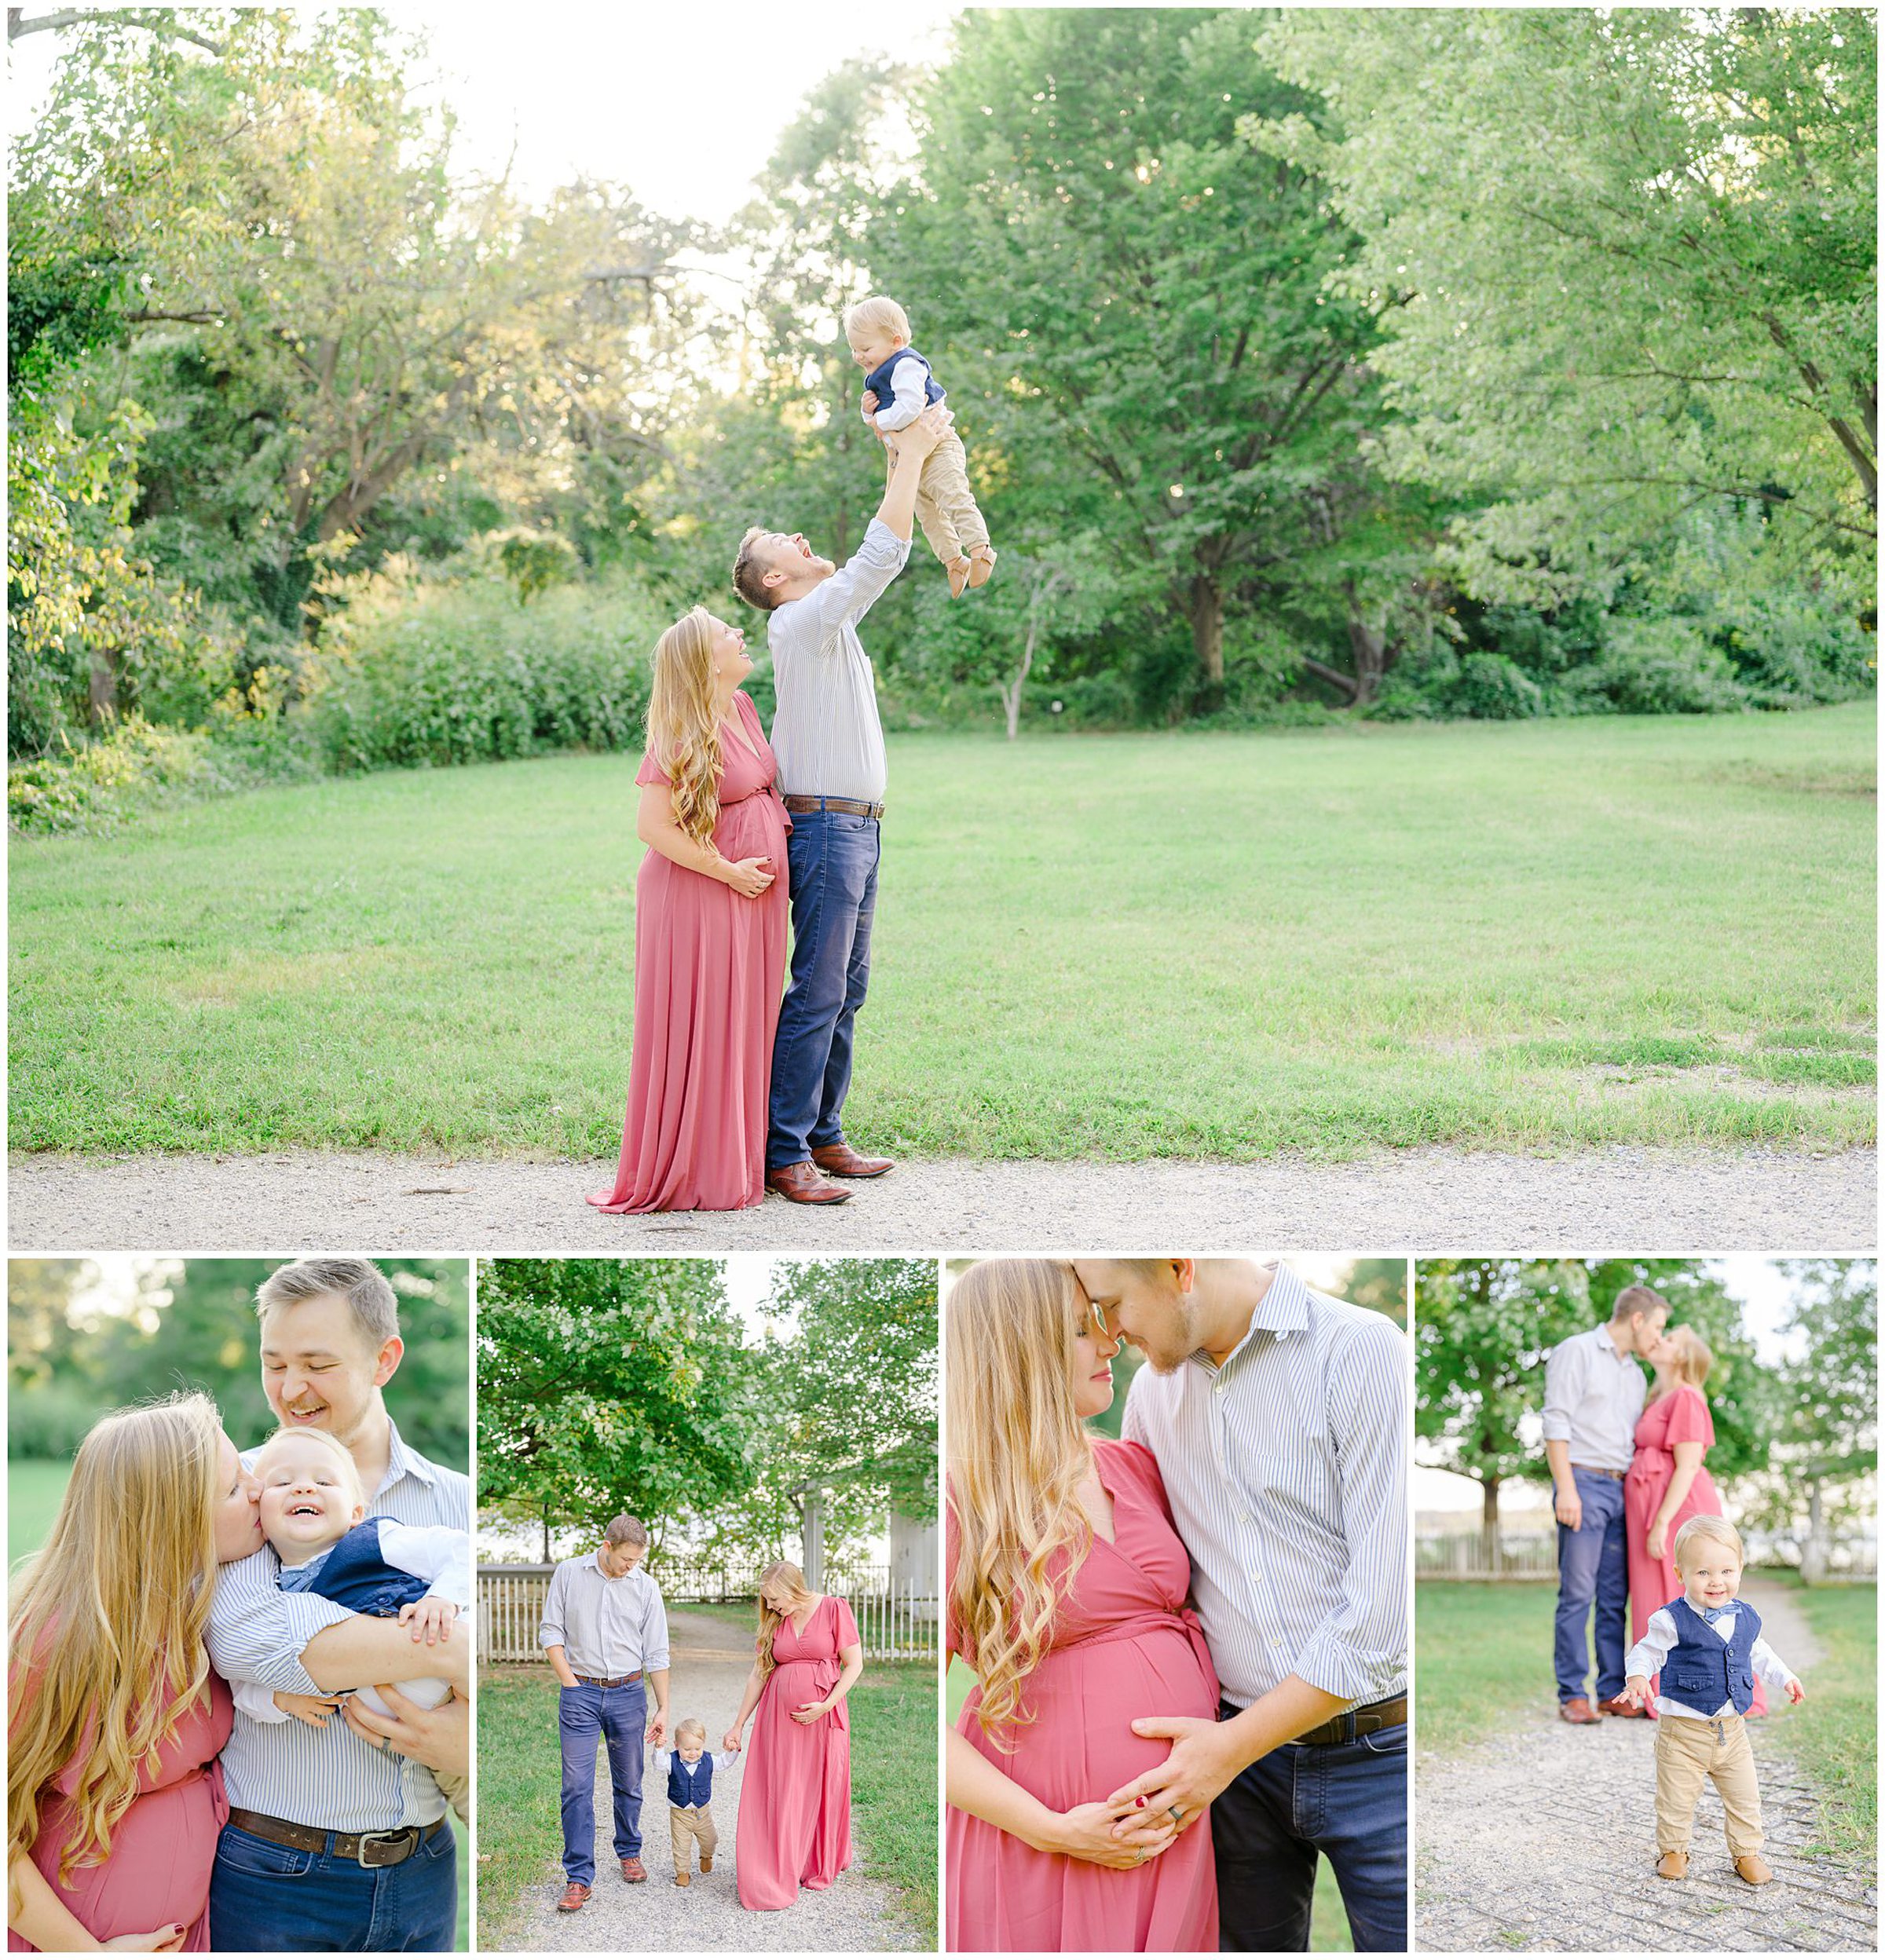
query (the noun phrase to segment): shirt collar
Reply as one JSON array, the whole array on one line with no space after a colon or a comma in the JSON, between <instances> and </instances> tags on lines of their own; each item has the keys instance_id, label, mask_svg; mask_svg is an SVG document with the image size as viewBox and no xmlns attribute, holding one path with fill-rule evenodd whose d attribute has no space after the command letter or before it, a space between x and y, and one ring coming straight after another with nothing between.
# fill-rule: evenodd
<instances>
[{"instance_id":1,"label":"shirt collar","mask_svg":"<svg viewBox=\"0 0 1885 1960\"><path fill-rule=\"evenodd\" d=\"M1308 1329L1310 1295L1302 1279L1280 1260L1268 1269L1272 1275L1270 1282L1253 1311L1249 1328L1220 1366L1203 1348L1194 1351L1190 1358L1210 1373L1223 1373L1243 1355L1260 1330L1280 1337Z\"/></svg>"},{"instance_id":2,"label":"shirt collar","mask_svg":"<svg viewBox=\"0 0 1885 1960\"><path fill-rule=\"evenodd\" d=\"M389 1416L389 1461L387 1474L375 1498L409 1475L430 1487L437 1482L436 1466L404 1445L395 1424Z\"/></svg>"}]
</instances>

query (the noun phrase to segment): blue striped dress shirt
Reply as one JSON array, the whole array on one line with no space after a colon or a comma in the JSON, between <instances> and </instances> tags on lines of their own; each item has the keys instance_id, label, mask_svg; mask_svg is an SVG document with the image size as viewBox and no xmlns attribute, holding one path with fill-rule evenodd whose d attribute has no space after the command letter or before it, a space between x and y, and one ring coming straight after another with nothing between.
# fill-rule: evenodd
<instances>
[{"instance_id":1,"label":"blue striped dress shirt","mask_svg":"<svg viewBox=\"0 0 1885 1960\"><path fill-rule=\"evenodd\" d=\"M1279 1263L1243 1339L1219 1367L1201 1350L1169 1376L1141 1366L1131 1383L1122 1433L1153 1453L1192 1567L1191 1592L1227 1701L1246 1707L1292 1674L1354 1703L1371 1702L1405 1693L1410 1527L1407 1480L1411 1416L1406 1337L1381 1314L1312 1293L1291 1270Z\"/></svg>"},{"instance_id":2,"label":"blue striped dress shirt","mask_svg":"<svg viewBox=\"0 0 1885 1960\"><path fill-rule=\"evenodd\" d=\"M379 1831L433 1822L445 1814L447 1803L430 1770L421 1763L365 1742L336 1717L319 1730L300 1722L257 1724L239 1710L221 1762L230 1805L320 1829L352 1833ZM353 1617L347 1609L309 1592L283 1592L279 1585L280 1561L272 1548L221 1568L207 1636L211 1663L227 1681L253 1680L274 1690L320 1693L300 1662L301 1651L318 1631ZM404 1445L393 1426L387 1475L368 1504L370 1512L409 1524L470 1528L470 1484L466 1475L430 1463Z\"/></svg>"}]
</instances>

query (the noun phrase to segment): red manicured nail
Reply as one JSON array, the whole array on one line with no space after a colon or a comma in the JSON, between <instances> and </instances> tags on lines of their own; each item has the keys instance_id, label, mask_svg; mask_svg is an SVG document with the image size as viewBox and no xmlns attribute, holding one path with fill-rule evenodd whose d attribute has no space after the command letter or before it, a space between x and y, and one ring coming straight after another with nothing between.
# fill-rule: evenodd
<instances>
[{"instance_id":1,"label":"red manicured nail","mask_svg":"<svg viewBox=\"0 0 1885 1960\"><path fill-rule=\"evenodd\" d=\"M1135 1799L1136 1806L1141 1808L1145 1806L1146 1799L1141 1795Z\"/></svg>"}]
</instances>

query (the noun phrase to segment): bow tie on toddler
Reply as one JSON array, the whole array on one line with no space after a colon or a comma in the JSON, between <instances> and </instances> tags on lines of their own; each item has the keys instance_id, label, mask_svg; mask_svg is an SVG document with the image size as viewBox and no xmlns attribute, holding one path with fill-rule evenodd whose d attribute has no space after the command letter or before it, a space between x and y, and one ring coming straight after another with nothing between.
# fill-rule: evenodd
<instances>
[{"instance_id":1,"label":"bow tie on toddler","mask_svg":"<svg viewBox=\"0 0 1885 1960\"><path fill-rule=\"evenodd\" d=\"M1705 1607L1701 1610L1702 1616L1711 1627L1722 1618L1735 1612L1737 1609L1734 1602L1723 1606L1716 1607Z\"/></svg>"}]
</instances>

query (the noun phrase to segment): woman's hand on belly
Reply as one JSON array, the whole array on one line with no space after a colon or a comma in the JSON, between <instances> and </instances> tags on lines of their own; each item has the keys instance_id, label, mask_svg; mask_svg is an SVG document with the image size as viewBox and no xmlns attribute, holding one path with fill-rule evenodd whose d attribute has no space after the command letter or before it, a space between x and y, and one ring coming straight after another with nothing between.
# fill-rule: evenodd
<instances>
[{"instance_id":1,"label":"woman's hand on belly","mask_svg":"<svg viewBox=\"0 0 1885 1960\"><path fill-rule=\"evenodd\" d=\"M1163 1812L1158 1820L1137 1819L1129 1838L1115 1838L1114 1827L1131 1815L1133 1806L1090 1801L1060 1814L1052 1850L1111 1869L1131 1870L1161 1853L1177 1839L1177 1828Z\"/></svg>"}]
</instances>

